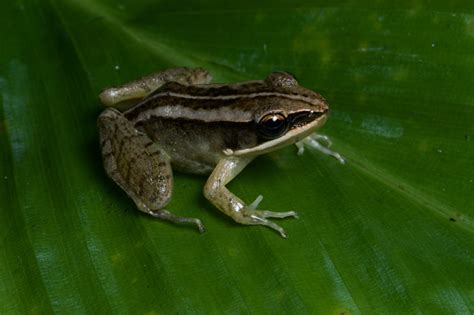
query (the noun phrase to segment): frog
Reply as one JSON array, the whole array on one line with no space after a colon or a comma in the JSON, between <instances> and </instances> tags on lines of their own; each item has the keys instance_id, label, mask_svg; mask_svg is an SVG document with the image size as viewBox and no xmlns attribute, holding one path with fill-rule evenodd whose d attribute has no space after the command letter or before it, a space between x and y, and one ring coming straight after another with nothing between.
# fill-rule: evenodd
<instances>
[{"instance_id":1,"label":"frog","mask_svg":"<svg viewBox=\"0 0 474 315\"><path fill-rule=\"evenodd\" d=\"M326 123L329 112L329 104L321 95L300 85L294 75L283 71L272 72L265 79L226 84L211 83L213 78L208 71L202 68L179 67L161 71L122 85L105 89L99 96L101 102L105 107L100 114L97 121L103 165L108 176L132 199L139 210L153 217L179 224L194 224L201 233L206 229L200 218L176 216L166 208L172 197L173 181L173 171L209 176L203 188L204 197L224 214L243 225L262 225L277 231L283 238L287 238L287 231L270 219L299 218L296 211L277 212L257 209L263 197L260 195L249 205L225 187L255 158L295 143L298 149L298 154L302 154L306 145L345 163L344 158L340 154L329 149L331 143L328 137L315 132Z\"/></svg>"}]
</instances>

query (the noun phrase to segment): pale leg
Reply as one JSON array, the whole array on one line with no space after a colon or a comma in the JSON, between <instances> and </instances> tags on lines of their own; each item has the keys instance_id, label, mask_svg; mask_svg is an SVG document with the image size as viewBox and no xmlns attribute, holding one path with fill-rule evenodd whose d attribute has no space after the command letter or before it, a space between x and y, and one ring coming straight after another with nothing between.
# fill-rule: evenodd
<instances>
[{"instance_id":1,"label":"pale leg","mask_svg":"<svg viewBox=\"0 0 474 315\"><path fill-rule=\"evenodd\" d=\"M313 134L294 144L298 147L298 155L302 155L304 153L305 145L317 150L325 154L333 157L343 164L345 163L345 159L338 153L329 149L333 143L331 141L326 135ZM327 146L323 146L321 143L322 141L326 142Z\"/></svg>"},{"instance_id":2,"label":"pale leg","mask_svg":"<svg viewBox=\"0 0 474 315\"><path fill-rule=\"evenodd\" d=\"M173 180L169 157L163 150L146 135L136 130L126 118L116 109L108 108L100 114L98 121L103 161L105 169L108 175L133 199L139 210L158 218L181 224L195 224L201 233L205 228L199 219L175 216L164 208L171 199Z\"/></svg>"},{"instance_id":3,"label":"pale leg","mask_svg":"<svg viewBox=\"0 0 474 315\"><path fill-rule=\"evenodd\" d=\"M153 74L117 87L113 87L105 90L99 95L101 102L106 106L112 106L123 111L134 105L139 101L163 85L168 82L177 82L183 84L208 84L212 79L211 75L206 70L199 68L188 68L182 67L180 68L174 68Z\"/></svg>"},{"instance_id":4,"label":"pale leg","mask_svg":"<svg viewBox=\"0 0 474 315\"><path fill-rule=\"evenodd\" d=\"M204 193L205 197L224 213L231 217L238 223L250 225L265 225L279 232L281 236L286 238L288 236L282 227L266 219L269 218L275 218L298 217L295 211L284 212L260 211L255 209L263 198L259 195L256 200L248 206L239 198L228 190L225 185L238 175L253 158L243 158L229 157L220 161L210 176L204 188Z\"/></svg>"}]
</instances>

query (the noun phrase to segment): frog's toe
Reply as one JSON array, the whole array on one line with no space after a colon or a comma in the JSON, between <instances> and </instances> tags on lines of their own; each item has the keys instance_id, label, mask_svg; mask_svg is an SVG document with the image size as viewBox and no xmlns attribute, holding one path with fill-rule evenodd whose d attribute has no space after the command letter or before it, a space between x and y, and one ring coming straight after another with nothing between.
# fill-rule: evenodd
<instances>
[{"instance_id":1,"label":"frog's toe","mask_svg":"<svg viewBox=\"0 0 474 315\"><path fill-rule=\"evenodd\" d=\"M205 227L199 218L182 217L174 215L165 209L159 209L157 210L151 210L147 211L148 213L154 217L155 217L166 220L176 223L181 224L186 224L195 225L198 229L200 233L204 233L206 231Z\"/></svg>"},{"instance_id":2,"label":"frog's toe","mask_svg":"<svg viewBox=\"0 0 474 315\"><path fill-rule=\"evenodd\" d=\"M276 212L264 210L256 210L259 205L263 199L263 195L259 195L252 203L247 206L248 210L249 209L248 213L256 215L262 218L282 218L291 217L298 218L298 214L294 211L280 212Z\"/></svg>"},{"instance_id":3,"label":"frog's toe","mask_svg":"<svg viewBox=\"0 0 474 315\"><path fill-rule=\"evenodd\" d=\"M293 217L297 218L297 214L293 211L285 212L275 212L263 210L257 210L250 208L247 206L239 212L237 216L233 217L235 221L243 224L254 225L263 225L268 227L278 232L283 238L288 238L285 230L277 224L266 218L280 218Z\"/></svg>"},{"instance_id":4,"label":"frog's toe","mask_svg":"<svg viewBox=\"0 0 474 315\"><path fill-rule=\"evenodd\" d=\"M305 148L303 140L301 141L299 141L295 143L296 146L298 150L297 153L297 155L301 155L304 154Z\"/></svg>"},{"instance_id":5,"label":"frog's toe","mask_svg":"<svg viewBox=\"0 0 474 315\"><path fill-rule=\"evenodd\" d=\"M332 144L331 140L327 136L323 135L313 134L295 143L298 149L298 155L303 154L304 150L304 146L308 146L321 152L324 154L331 156L338 160L341 164L345 164L345 159L337 152L333 151L329 148ZM326 146L320 143L325 141Z\"/></svg>"},{"instance_id":6,"label":"frog's toe","mask_svg":"<svg viewBox=\"0 0 474 315\"><path fill-rule=\"evenodd\" d=\"M326 142L327 149L328 147L329 149L332 145L332 142L328 136L315 133L314 133L307 137L317 141L322 141Z\"/></svg>"},{"instance_id":7,"label":"frog's toe","mask_svg":"<svg viewBox=\"0 0 474 315\"><path fill-rule=\"evenodd\" d=\"M256 199L250 204L248 206L249 209L256 210L256 209L259 205L263 199L263 196L262 195L258 195Z\"/></svg>"},{"instance_id":8,"label":"frog's toe","mask_svg":"<svg viewBox=\"0 0 474 315\"><path fill-rule=\"evenodd\" d=\"M255 211L251 213L253 214L249 214L245 216L246 218L247 224L262 225L266 226L278 232L283 238L287 238L287 234L285 230L280 226L278 224L274 223L259 215L260 214L256 211Z\"/></svg>"},{"instance_id":9,"label":"frog's toe","mask_svg":"<svg viewBox=\"0 0 474 315\"><path fill-rule=\"evenodd\" d=\"M285 218L289 217L298 218L298 216L297 212L293 211L282 212L278 212L263 210L254 210L253 214L260 216L258 217L267 218Z\"/></svg>"}]
</instances>

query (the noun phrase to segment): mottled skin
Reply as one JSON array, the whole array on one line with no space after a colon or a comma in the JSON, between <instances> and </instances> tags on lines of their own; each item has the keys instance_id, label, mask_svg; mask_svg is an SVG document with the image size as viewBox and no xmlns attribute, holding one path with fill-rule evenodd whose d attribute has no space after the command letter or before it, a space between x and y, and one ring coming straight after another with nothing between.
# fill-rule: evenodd
<instances>
[{"instance_id":1,"label":"mottled skin","mask_svg":"<svg viewBox=\"0 0 474 315\"><path fill-rule=\"evenodd\" d=\"M206 70L199 69L177 68L155 74L119 87L105 90L100 96L103 103L108 106L99 116L98 122L104 167L109 176L132 198L140 210L157 217L179 223L193 223L203 232L204 227L199 219L174 216L164 208L171 199L172 185L172 167L183 172L199 174L211 174L204 188L204 195L220 210L242 224L265 225L277 230L285 238L285 230L266 218L297 217L295 212L276 212L255 210L261 197L248 206L225 187L243 168L257 156L299 141L315 146L312 142L317 140L310 135L325 122L328 109L327 102L318 94L300 86L292 76L283 72L272 73L263 81L252 81L228 85L209 84L211 77ZM324 149L326 153L338 157L337 153ZM121 112L115 108L120 106Z\"/></svg>"}]
</instances>

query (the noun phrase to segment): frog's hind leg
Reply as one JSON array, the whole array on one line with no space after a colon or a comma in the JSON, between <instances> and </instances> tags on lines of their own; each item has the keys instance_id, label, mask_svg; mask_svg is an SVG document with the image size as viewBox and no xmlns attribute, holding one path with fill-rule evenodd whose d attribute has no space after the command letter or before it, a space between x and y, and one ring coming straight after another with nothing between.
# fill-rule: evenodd
<instances>
[{"instance_id":1,"label":"frog's hind leg","mask_svg":"<svg viewBox=\"0 0 474 315\"><path fill-rule=\"evenodd\" d=\"M110 177L133 199L139 210L155 217L181 224L195 224L202 233L205 228L199 219L175 216L164 208L171 199L173 180L169 157L164 151L145 134L137 131L123 115L117 110L109 107L100 114L98 121L102 154L105 170Z\"/></svg>"},{"instance_id":2,"label":"frog's hind leg","mask_svg":"<svg viewBox=\"0 0 474 315\"><path fill-rule=\"evenodd\" d=\"M99 95L101 102L106 106L112 106L120 109L123 111L129 108L148 95L168 82L177 82L183 84L207 84L212 80L212 76L205 70L201 68L189 68L182 67L178 68L173 68L146 76L142 78L117 87L113 87L105 90Z\"/></svg>"}]
</instances>

